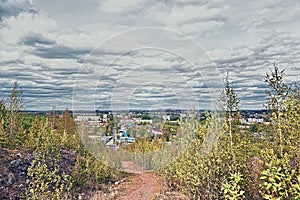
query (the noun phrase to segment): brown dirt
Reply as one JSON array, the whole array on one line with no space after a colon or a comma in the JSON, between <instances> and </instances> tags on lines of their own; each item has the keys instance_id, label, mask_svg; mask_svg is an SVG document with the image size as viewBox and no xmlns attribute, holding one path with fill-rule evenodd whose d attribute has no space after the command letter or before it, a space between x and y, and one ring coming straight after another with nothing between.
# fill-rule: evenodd
<instances>
[{"instance_id":1,"label":"brown dirt","mask_svg":"<svg viewBox=\"0 0 300 200\"><path fill-rule=\"evenodd\" d=\"M142 171L139 167L132 162L122 162L122 167L124 171L128 173L125 178L120 181L115 182L110 184L107 188L103 188L91 195L89 199L94 200L103 200L101 199L110 200L150 200L154 199L165 200L189 200L189 198L185 196L181 193L179 191L175 191L171 188L168 185L162 178L155 176L154 172L148 172Z\"/></svg>"},{"instance_id":2,"label":"brown dirt","mask_svg":"<svg viewBox=\"0 0 300 200\"><path fill-rule=\"evenodd\" d=\"M121 200L151 200L155 197L156 197L159 192L160 188L153 174L154 173L142 173L140 174L132 174L127 177L124 182L120 183L117 186L113 183L106 188L102 188L102 190L96 192L88 199L95 200L116 200L114 199Z\"/></svg>"},{"instance_id":3,"label":"brown dirt","mask_svg":"<svg viewBox=\"0 0 300 200\"><path fill-rule=\"evenodd\" d=\"M123 162L122 165L123 170L126 172L134 174L131 179L129 183L125 186L125 189L118 199L119 200L150 200L154 198L161 188L160 185L153 172L146 172L141 170L138 166L131 162Z\"/></svg>"},{"instance_id":4,"label":"brown dirt","mask_svg":"<svg viewBox=\"0 0 300 200\"><path fill-rule=\"evenodd\" d=\"M85 190L79 191L73 194L74 195L72 199L89 199L96 200L100 199L113 200L117 199L120 200L150 200L155 198L165 200L169 199L186 200L185 198L182 198L180 194L166 191L167 186L164 181L155 176L154 172L145 172L132 162L123 162L122 165L124 171L128 173L122 180L107 183L102 185L102 189L96 192ZM31 152L23 150L13 150L2 148L0 148L0 199L25 199L24 195L26 190L26 181L30 180L27 174L27 169L30 165L33 158ZM62 160L60 163L62 169L64 169L64 172L70 174L75 164L76 156L72 153L61 148Z\"/></svg>"},{"instance_id":5,"label":"brown dirt","mask_svg":"<svg viewBox=\"0 0 300 200\"><path fill-rule=\"evenodd\" d=\"M132 182L128 184L123 193L122 192L120 196L117 200L142 200L140 199L147 200L152 200L158 193L160 189L160 186L155 178L153 173L139 173L132 177L131 181Z\"/></svg>"}]
</instances>

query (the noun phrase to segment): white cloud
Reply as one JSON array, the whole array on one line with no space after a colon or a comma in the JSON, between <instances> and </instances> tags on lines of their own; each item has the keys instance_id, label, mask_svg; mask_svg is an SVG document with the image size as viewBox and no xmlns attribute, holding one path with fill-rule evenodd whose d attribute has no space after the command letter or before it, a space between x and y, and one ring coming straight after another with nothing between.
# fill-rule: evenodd
<instances>
[{"instance_id":1,"label":"white cloud","mask_svg":"<svg viewBox=\"0 0 300 200\"><path fill-rule=\"evenodd\" d=\"M193 23L201 21L215 20L219 19L220 15L220 9L214 8L211 9L206 6L199 6L189 5L184 7L180 6L174 6L171 11L166 17L167 18L163 19L166 25L175 24L189 23Z\"/></svg>"},{"instance_id":2,"label":"white cloud","mask_svg":"<svg viewBox=\"0 0 300 200\"><path fill-rule=\"evenodd\" d=\"M211 58L215 61L222 75L229 70L230 77L242 99L242 104L247 108L253 108L264 101L264 96L263 92L266 86L263 82L263 76L276 60L287 72L287 81L292 81L299 77L300 51L299 35L300 31L299 16L299 5L296 0L286 0L243 2L232 0L221 1L197 0L182 0L166 1L153 0L101 1L95 0L81 1L62 0L59 6L50 1L34 0L34 6L28 1L9 0L7 4L0 2L0 8L7 11L0 20L0 61L1 83L3 94L11 80L19 79L26 89L26 103L29 108L34 106L51 110L48 105L59 104L71 107L72 88L74 84L83 92L85 101L93 99L94 87L98 85L99 93L99 101L108 102L113 92L114 86L119 81L122 95L126 95L126 89L144 87L148 90L142 95L136 90L132 97L136 97L136 101L131 104L138 105L146 95L150 106L163 105L156 102L168 102L176 104L176 99L173 94L183 94L191 86L197 98L204 102L208 99L208 90L204 82L218 78L212 71L213 63L202 62L200 66L194 67L178 56L160 49L132 51L132 47L144 47L149 43L154 45L163 44L176 53L176 42L181 41L184 50L183 55L194 55L195 48L189 48L190 43L179 38L172 38L174 43L166 44L170 39L168 35L162 34L149 35L137 34L132 34L108 45L97 46L107 39L121 32L146 26L162 27L182 32L188 36L205 45ZM92 48L96 48L94 52L86 59ZM206 52L200 52L198 57L204 56ZM113 61L118 55L123 55L118 59ZM156 37L150 42L146 39ZM100 75L107 66L107 71ZM144 70L144 76L139 72Z\"/></svg>"},{"instance_id":3,"label":"white cloud","mask_svg":"<svg viewBox=\"0 0 300 200\"><path fill-rule=\"evenodd\" d=\"M267 28L268 29L273 29L281 25L279 23L290 23L296 20L298 21L300 13L300 6L297 0L269 0L265 1L228 1L228 7L224 10L224 14L229 21L233 26L237 26L245 30L252 30L254 31L258 29L262 30Z\"/></svg>"},{"instance_id":4,"label":"white cloud","mask_svg":"<svg viewBox=\"0 0 300 200\"><path fill-rule=\"evenodd\" d=\"M22 13L19 14L19 15L15 17L11 17L3 20L0 31L1 41L6 44L13 45L17 45L21 37L26 35L31 32L42 33L40 34L46 35L50 32L55 30L56 28L56 22L42 14Z\"/></svg>"},{"instance_id":5,"label":"white cloud","mask_svg":"<svg viewBox=\"0 0 300 200\"><path fill-rule=\"evenodd\" d=\"M32 5L32 4L31 0L3 0L1 1L0 2L0 20L11 16L15 16L22 12L26 11L27 12L35 12L35 8Z\"/></svg>"},{"instance_id":6,"label":"white cloud","mask_svg":"<svg viewBox=\"0 0 300 200\"><path fill-rule=\"evenodd\" d=\"M143 1L141 0L128 0L124 1L114 0L106 0L104 1L100 1L100 9L103 11L107 12L118 13L129 12L139 4Z\"/></svg>"}]
</instances>

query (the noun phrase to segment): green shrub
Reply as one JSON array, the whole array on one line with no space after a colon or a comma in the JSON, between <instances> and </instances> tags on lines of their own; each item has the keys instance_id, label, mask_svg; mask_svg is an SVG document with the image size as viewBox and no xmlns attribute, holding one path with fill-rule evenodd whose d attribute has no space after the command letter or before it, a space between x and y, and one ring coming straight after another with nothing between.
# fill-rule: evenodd
<instances>
[{"instance_id":1,"label":"green shrub","mask_svg":"<svg viewBox=\"0 0 300 200\"><path fill-rule=\"evenodd\" d=\"M225 181L222 185L222 189L224 196L225 199L228 200L240 200L245 199L245 192L242 188L242 181L244 180L242 175L239 173L234 173L229 177L229 181Z\"/></svg>"}]
</instances>

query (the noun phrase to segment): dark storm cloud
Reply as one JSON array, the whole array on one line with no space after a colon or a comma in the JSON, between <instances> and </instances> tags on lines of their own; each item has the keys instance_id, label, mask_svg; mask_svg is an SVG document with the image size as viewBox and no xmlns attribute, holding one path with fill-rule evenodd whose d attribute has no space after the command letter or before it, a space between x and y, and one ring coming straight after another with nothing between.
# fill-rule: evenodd
<instances>
[{"instance_id":1,"label":"dark storm cloud","mask_svg":"<svg viewBox=\"0 0 300 200\"><path fill-rule=\"evenodd\" d=\"M26 45L33 46L33 47L42 45L46 45L48 46L57 44L55 40L49 39L44 37L42 34L38 33L30 32L32 33L30 33L22 38L20 42L21 44Z\"/></svg>"},{"instance_id":2,"label":"dark storm cloud","mask_svg":"<svg viewBox=\"0 0 300 200\"><path fill-rule=\"evenodd\" d=\"M24 12L29 12L33 13L37 12L35 8L30 4L30 1L26 0L21 1L15 0L0 0L0 20L4 18L4 17L17 16L19 13Z\"/></svg>"},{"instance_id":3,"label":"dark storm cloud","mask_svg":"<svg viewBox=\"0 0 300 200\"><path fill-rule=\"evenodd\" d=\"M64 59L62 58L71 59L76 59L80 56L90 53L91 49L87 48L73 48L62 45L53 45L55 46L47 47L37 47L32 53L42 58L55 59Z\"/></svg>"}]
</instances>

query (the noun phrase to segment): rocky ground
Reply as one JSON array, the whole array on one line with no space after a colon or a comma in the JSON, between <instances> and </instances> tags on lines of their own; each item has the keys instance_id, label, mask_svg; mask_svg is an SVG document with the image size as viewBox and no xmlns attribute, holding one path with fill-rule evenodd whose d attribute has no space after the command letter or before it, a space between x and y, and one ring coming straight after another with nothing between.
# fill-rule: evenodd
<instances>
[{"instance_id":1,"label":"rocky ground","mask_svg":"<svg viewBox=\"0 0 300 200\"><path fill-rule=\"evenodd\" d=\"M0 148L0 199L24 199L26 190L26 183L30 182L27 172L28 167L30 166L33 159L33 156L31 152L23 150L13 150L2 148ZM61 149L62 158L60 162L60 169L64 169L62 171L68 174L71 174L76 161L76 155L68 151Z\"/></svg>"},{"instance_id":2,"label":"rocky ground","mask_svg":"<svg viewBox=\"0 0 300 200\"><path fill-rule=\"evenodd\" d=\"M27 169L30 165L33 158L31 154L25 151L14 150L10 150L2 148L0 148L0 199L20 199L24 198L25 191L26 187L26 181L28 178L27 173Z\"/></svg>"},{"instance_id":3,"label":"rocky ground","mask_svg":"<svg viewBox=\"0 0 300 200\"><path fill-rule=\"evenodd\" d=\"M153 172L142 172L132 169L132 165L129 163L125 163L125 167L127 171L127 175L123 179L114 181L109 181L101 185L101 190L95 191L82 190L73 195L72 199L94 199L92 200L102 199L135 200L146 199L174 199L183 200L187 199L182 194L169 191L161 179L156 177ZM0 148L0 199L6 200L7 199L14 200L25 198L26 184L29 180L27 173L27 168L30 166L33 159L31 152L23 150L11 150L3 148ZM71 173L76 161L76 155L68 151L61 149L62 158L60 164L65 173L71 174Z\"/></svg>"}]
</instances>

